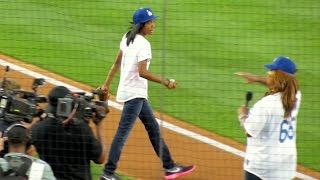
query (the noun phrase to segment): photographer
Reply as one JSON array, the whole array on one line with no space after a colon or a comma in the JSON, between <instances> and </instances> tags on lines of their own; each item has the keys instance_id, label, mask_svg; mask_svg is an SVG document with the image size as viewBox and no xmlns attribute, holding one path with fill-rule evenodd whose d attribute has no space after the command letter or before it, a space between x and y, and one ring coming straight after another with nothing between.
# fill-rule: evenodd
<instances>
[{"instance_id":1,"label":"photographer","mask_svg":"<svg viewBox=\"0 0 320 180\"><path fill-rule=\"evenodd\" d=\"M5 81L1 81L0 83L3 91L11 91L15 89L20 89L21 87L21 85L16 81L12 79L6 79ZM4 132L11 124L13 124L12 122L4 120L0 120L0 132ZM4 157L5 154L8 153L8 148L7 144L3 144L1 146L1 141L0 144L0 151L0 157Z\"/></svg>"},{"instance_id":2,"label":"photographer","mask_svg":"<svg viewBox=\"0 0 320 180\"><path fill-rule=\"evenodd\" d=\"M85 118L79 122L75 123L71 122L65 124L65 118L63 119L57 115L58 101L59 98L63 98L71 94L70 90L63 86L55 86L49 93L49 103L45 110L48 115L48 117L43 120L38 122L32 126L32 142L36 149L40 157L51 165L55 175L60 180L91 180L90 160L93 160L95 163L100 164L104 163L106 156L105 146L102 141L102 127L101 118L93 122L96 124L96 138Z\"/></svg>"},{"instance_id":3,"label":"photographer","mask_svg":"<svg viewBox=\"0 0 320 180\"><path fill-rule=\"evenodd\" d=\"M17 81L6 77L10 69L9 66L6 66L4 76L2 81L0 81L0 132L4 132L8 127L14 124L19 123L23 124L27 128L31 127L34 123L40 119L43 111L39 103L43 103L47 102L47 98L42 95L37 93L37 88L45 83L45 78L35 78L31 87L32 91L28 90L21 89L21 84ZM0 151L0 157L4 157L5 154L8 153L8 143L5 143Z\"/></svg>"},{"instance_id":4,"label":"photographer","mask_svg":"<svg viewBox=\"0 0 320 180\"><path fill-rule=\"evenodd\" d=\"M3 148L5 143L8 143L9 148L9 152L3 157L5 158L0 158L0 179L31 179L54 180L56 179L49 164L37 158L27 155L27 150L31 147L30 139L31 137L30 130L20 124L13 124L5 130L0 138L0 151Z\"/></svg>"}]
</instances>

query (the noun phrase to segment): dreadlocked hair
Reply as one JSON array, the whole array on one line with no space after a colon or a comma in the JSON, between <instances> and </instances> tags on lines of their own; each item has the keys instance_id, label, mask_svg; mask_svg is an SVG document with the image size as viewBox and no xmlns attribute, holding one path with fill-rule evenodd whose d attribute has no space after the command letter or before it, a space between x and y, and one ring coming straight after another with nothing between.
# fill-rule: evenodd
<instances>
[{"instance_id":1,"label":"dreadlocked hair","mask_svg":"<svg viewBox=\"0 0 320 180\"><path fill-rule=\"evenodd\" d=\"M131 27L128 29L130 29L126 34L127 42L126 40L126 44L128 47L131 42L132 44L136 36L141 30L144 26L145 23L139 24L133 24L131 21Z\"/></svg>"},{"instance_id":2,"label":"dreadlocked hair","mask_svg":"<svg viewBox=\"0 0 320 180\"><path fill-rule=\"evenodd\" d=\"M291 113L295 106L296 100L297 102L296 95L296 94L299 88L295 75L284 72L280 70L272 70L275 72L272 78L273 78L274 85L268 89L270 90L266 92L265 96L279 92L282 92L283 94L281 98L282 98L282 103L285 110L284 118L289 117L290 117Z\"/></svg>"}]
</instances>

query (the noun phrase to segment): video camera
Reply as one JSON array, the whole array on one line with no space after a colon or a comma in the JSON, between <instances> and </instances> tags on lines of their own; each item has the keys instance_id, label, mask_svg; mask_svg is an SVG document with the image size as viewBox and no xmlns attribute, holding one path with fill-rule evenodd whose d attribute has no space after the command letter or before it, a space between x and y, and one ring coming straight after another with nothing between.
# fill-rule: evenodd
<instances>
[{"instance_id":1,"label":"video camera","mask_svg":"<svg viewBox=\"0 0 320 180\"><path fill-rule=\"evenodd\" d=\"M75 124L80 124L83 120L87 121L91 118L93 119L94 123L99 123L106 115L109 111L108 109L108 105L106 101L95 100L95 98L98 94L95 90L91 90L92 95L89 95L83 92L73 93L67 95L63 98L58 99L56 115L59 119L59 117L63 119L63 124L67 124L71 121Z\"/></svg>"},{"instance_id":2,"label":"video camera","mask_svg":"<svg viewBox=\"0 0 320 180\"><path fill-rule=\"evenodd\" d=\"M47 98L44 96L36 93L37 87L44 84L45 80L42 78L36 78L33 83L32 87L33 91L31 91L20 89L10 89L5 86L7 80L6 77L6 73L3 80L2 85L0 89L0 120L3 120L9 123L14 123L12 122L23 120L26 122L30 123L34 117L39 117L43 113L42 109L38 107L38 103L43 103L47 102ZM6 72L8 72L9 70L9 66L6 66Z\"/></svg>"}]
</instances>

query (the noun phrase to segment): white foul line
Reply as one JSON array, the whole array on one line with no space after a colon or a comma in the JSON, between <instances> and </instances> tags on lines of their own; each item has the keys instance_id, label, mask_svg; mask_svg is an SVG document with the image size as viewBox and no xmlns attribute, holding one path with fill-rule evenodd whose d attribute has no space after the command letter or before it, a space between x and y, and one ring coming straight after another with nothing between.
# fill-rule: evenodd
<instances>
[{"instance_id":1,"label":"white foul line","mask_svg":"<svg viewBox=\"0 0 320 180\"><path fill-rule=\"evenodd\" d=\"M162 122L161 123L162 126L175 132L186 136L208 144L212 146L214 146L223 150L239 156L244 158L245 156L245 152L224 144L215 140L201 135L183 128L177 126L160 119L157 118L158 123ZM55 85L64 86L73 91L77 92L81 91L85 91L76 87L57 80L41 74L30 70L20 66L13 64L2 59L0 59L0 65L5 66L9 66L10 68L36 78L44 78L46 82L48 82ZM123 110L123 105L120 104L109 100L108 105L119 110ZM296 172L296 176L297 178L314 180L315 178L312 177L302 173Z\"/></svg>"}]
</instances>

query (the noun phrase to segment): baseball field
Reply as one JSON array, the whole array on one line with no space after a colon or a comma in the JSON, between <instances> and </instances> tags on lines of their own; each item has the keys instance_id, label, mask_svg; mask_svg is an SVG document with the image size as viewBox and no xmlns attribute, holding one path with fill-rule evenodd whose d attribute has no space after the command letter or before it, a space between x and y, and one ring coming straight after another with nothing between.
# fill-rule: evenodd
<instances>
[{"instance_id":1,"label":"baseball field","mask_svg":"<svg viewBox=\"0 0 320 180\"><path fill-rule=\"evenodd\" d=\"M244 80L233 74L238 71L246 71L262 75L267 72L263 65L271 62L273 58L279 55L289 56L297 63L298 69L297 75L302 93L302 102L298 119L297 141L300 178L308 177L319 178L320 164L319 150L320 146L320 115L319 111L320 105L320 64L318 58L320 54L320 22L320 1L304 0L289 1L285 0L253 1L247 0L231 1L227 0L207 1L176 0L172 1L133 1L111 0L107 1L55 0L20 0L16 1L0 0L0 52L5 55L1 59L80 89L85 90L102 85L109 68L115 59L121 37L127 30L134 10L142 6L150 6L159 17L156 21L156 30L148 39L151 43L153 51L151 71L175 79L179 83L176 90L167 90L158 84L150 83L149 94L151 103L164 130L164 135L175 158L182 163L192 163L199 164L197 170L185 179L241 179L245 136L237 121L236 114L237 108L244 103L245 92L249 90L254 93L251 105L263 96L266 87L256 84L245 84ZM155 156L141 124L137 123L125 148L120 164L119 170L126 175L142 179L155 179L161 177L160 163ZM113 95L111 101L112 110L105 122L106 128L106 142L109 146L120 115L121 105L116 103ZM25 78L26 70L18 68L12 72L12 77L25 83L27 88L29 78ZM57 82L51 80L42 90L44 94ZM116 93L118 76L110 87L112 95ZM101 172L101 166L93 165L96 178ZM217 145L216 141L228 146ZM230 151L228 147L235 148Z\"/></svg>"}]
</instances>

